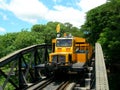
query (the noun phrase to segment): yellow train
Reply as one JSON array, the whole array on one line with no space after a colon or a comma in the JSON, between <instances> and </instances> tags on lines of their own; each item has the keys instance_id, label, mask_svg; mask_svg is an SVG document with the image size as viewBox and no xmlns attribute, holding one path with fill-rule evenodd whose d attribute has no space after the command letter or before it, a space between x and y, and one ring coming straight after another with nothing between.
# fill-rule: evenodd
<instances>
[{"instance_id":1,"label":"yellow train","mask_svg":"<svg viewBox=\"0 0 120 90\"><path fill-rule=\"evenodd\" d=\"M87 42L85 38L75 37L74 37L70 34L71 35L67 35L65 34L62 38L59 33L61 31L59 30L60 28L61 27L57 26L57 34L58 32L57 38L52 40L52 53L49 54L49 66L50 66L54 69L60 69L75 70L79 70L83 68L83 67L87 65L88 61L89 62L93 52L93 50L92 46L88 43Z\"/></svg>"}]
</instances>

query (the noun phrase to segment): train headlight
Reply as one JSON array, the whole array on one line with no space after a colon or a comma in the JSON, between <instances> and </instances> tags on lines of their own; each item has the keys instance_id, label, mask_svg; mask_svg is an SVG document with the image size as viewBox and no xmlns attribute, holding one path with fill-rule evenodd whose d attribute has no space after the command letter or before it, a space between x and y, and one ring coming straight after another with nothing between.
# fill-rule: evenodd
<instances>
[{"instance_id":1,"label":"train headlight","mask_svg":"<svg viewBox=\"0 0 120 90\"><path fill-rule=\"evenodd\" d=\"M59 58L59 63L65 63L66 58L64 57L66 56L60 55Z\"/></svg>"},{"instance_id":2,"label":"train headlight","mask_svg":"<svg viewBox=\"0 0 120 90\"><path fill-rule=\"evenodd\" d=\"M53 55L55 56L52 56L52 61L53 63L57 63L57 55Z\"/></svg>"}]
</instances>

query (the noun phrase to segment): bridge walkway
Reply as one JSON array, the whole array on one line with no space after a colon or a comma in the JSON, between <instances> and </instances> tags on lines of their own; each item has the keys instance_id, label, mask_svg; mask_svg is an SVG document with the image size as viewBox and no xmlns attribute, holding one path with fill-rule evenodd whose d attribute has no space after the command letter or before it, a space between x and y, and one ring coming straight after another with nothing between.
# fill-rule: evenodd
<instances>
[{"instance_id":1,"label":"bridge walkway","mask_svg":"<svg viewBox=\"0 0 120 90\"><path fill-rule=\"evenodd\" d=\"M106 69L105 64L105 62L102 49L101 45L98 43L96 43L95 50L95 67L96 81L96 90L109 90L108 82Z\"/></svg>"}]
</instances>

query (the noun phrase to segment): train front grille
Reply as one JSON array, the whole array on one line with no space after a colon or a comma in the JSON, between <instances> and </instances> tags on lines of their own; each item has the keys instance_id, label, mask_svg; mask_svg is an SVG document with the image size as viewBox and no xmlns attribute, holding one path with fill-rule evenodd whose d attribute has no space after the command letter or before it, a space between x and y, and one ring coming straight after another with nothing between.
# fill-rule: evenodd
<instances>
[{"instance_id":1,"label":"train front grille","mask_svg":"<svg viewBox=\"0 0 120 90\"><path fill-rule=\"evenodd\" d=\"M52 63L63 64L66 62L66 57L63 55L55 55L53 56L52 57Z\"/></svg>"}]
</instances>

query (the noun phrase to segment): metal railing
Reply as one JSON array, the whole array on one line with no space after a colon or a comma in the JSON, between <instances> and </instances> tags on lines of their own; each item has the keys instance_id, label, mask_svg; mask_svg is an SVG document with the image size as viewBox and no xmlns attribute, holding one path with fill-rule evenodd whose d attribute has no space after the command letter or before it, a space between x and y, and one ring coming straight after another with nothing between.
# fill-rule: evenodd
<instances>
[{"instance_id":1,"label":"metal railing","mask_svg":"<svg viewBox=\"0 0 120 90\"><path fill-rule=\"evenodd\" d=\"M6 86L9 82L10 83L12 87L13 85L13 89L21 90L22 88L26 87L31 83L33 83L39 80L40 80L40 76L36 68L35 67L35 66L40 64L43 63L47 62L48 58L49 58L48 51L49 51L51 50L47 50L51 48L51 46L46 44L42 44L40 45L35 45L27 47L28 48L21 49L10 54L0 59L0 73L1 77L0 78L4 78L2 84L3 85L0 85L4 90Z\"/></svg>"}]
</instances>

